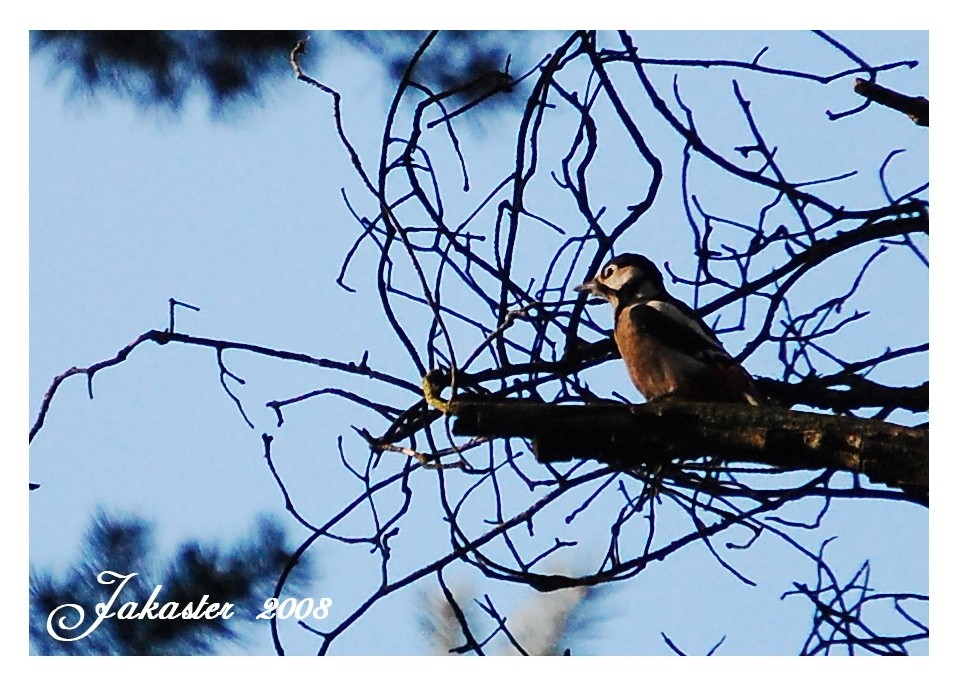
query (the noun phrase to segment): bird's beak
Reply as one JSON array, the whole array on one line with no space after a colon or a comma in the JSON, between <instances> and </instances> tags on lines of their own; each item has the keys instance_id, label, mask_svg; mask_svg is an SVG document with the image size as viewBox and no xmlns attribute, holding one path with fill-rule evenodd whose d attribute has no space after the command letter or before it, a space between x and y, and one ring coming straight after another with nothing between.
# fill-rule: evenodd
<instances>
[{"instance_id":1,"label":"bird's beak","mask_svg":"<svg viewBox=\"0 0 959 686\"><path fill-rule=\"evenodd\" d=\"M574 287L574 291L588 293L592 295L602 296L603 293L595 279L591 279L579 285Z\"/></svg>"}]
</instances>

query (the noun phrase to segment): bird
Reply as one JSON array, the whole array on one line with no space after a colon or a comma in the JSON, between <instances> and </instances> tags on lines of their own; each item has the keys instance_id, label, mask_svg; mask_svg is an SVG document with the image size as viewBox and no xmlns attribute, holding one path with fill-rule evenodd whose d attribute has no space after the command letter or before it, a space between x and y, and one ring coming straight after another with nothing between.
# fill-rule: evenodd
<instances>
[{"instance_id":1,"label":"bird","mask_svg":"<svg viewBox=\"0 0 959 686\"><path fill-rule=\"evenodd\" d=\"M612 259L591 279L575 287L576 291L592 294L607 299L614 311L614 339L632 382L647 401L672 400L722 402L743 402L758 406L764 401L751 376L723 347L716 335L689 306L667 292L661 272L649 258L638 254L624 253Z\"/></svg>"}]
</instances>

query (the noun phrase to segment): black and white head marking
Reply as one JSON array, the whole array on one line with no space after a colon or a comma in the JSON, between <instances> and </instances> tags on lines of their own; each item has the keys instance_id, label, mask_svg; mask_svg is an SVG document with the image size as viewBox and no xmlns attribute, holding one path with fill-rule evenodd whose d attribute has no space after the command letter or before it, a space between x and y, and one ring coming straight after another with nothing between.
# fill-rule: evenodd
<instances>
[{"instance_id":1,"label":"black and white head marking","mask_svg":"<svg viewBox=\"0 0 959 686\"><path fill-rule=\"evenodd\" d=\"M625 301L666 295L662 274L653 262L643 256L631 253L626 253L614 258L605 264L594 278L576 287L578 292L588 292L607 299L616 307Z\"/></svg>"}]
</instances>

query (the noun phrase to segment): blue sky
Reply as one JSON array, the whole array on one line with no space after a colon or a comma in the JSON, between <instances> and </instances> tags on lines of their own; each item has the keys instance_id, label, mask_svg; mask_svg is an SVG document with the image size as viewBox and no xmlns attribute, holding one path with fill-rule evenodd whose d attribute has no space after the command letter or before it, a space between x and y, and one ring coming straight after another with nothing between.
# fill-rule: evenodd
<instances>
[{"instance_id":1,"label":"blue sky","mask_svg":"<svg viewBox=\"0 0 959 686\"><path fill-rule=\"evenodd\" d=\"M167 298L174 297L202 308L178 313L178 330L195 335L243 341L349 361L369 350L370 362L417 380L374 314L375 296L361 259L346 277L356 295L334 287L341 260L358 231L341 198L341 187L362 203L362 193L332 126L328 98L291 78L270 89L263 106L226 121L211 121L202 103L192 103L179 119L148 115L105 97L94 103L66 97L62 83L50 83L44 63L30 61L30 420L54 374L109 357L143 331L166 326ZM92 403L79 377L65 384L30 452L30 479L43 485L30 499L30 562L60 569L76 556L78 541L96 505L156 520L161 546L168 550L184 537L229 539L244 534L261 511L282 514L282 499L262 460L261 431L276 433L275 456L299 507L320 522L356 486L339 465L335 439L343 434L347 453L362 459L362 444L348 427L374 418L334 398L320 398L287 410L287 423L279 432L264 402L339 383L335 373L229 352L224 361L248 384L236 388L256 429L248 428L219 384L215 357L209 349L145 345L120 366L97 374ZM808 627L808 606L798 600L779 601L790 580L813 578L807 562L776 550L754 550L741 569L760 584L751 590L722 572L704 550L692 550L610 590L600 602L602 619L579 645L583 653L630 654L667 653L658 633L663 630L690 652L704 652L725 633L727 654L789 654L797 649ZM846 168L875 169L892 147L909 147L898 171L905 184L929 164L923 148L925 132L876 107L853 124L836 123L822 139L805 139L806 125L827 128L821 108L791 99L789 87L780 92L750 91L770 136L789 154L797 178ZM872 562L876 589L921 591L927 575L926 510L854 502L835 507L825 529L837 533L837 570L848 576L866 557ZM365 160L373 161L382 119L391 91L372 62L353 51L328 60L314 75L342 92L346 128ZM429 650L417 628L415 607L425 586L396 595L344 635L335 651L350 654L410 654ZM864 292L876 319L848 343L851 352L874 337L894 346L916 341L909 332L928 328L928 307L910 292L872 280ZM501 112L459 132L479 197L511 157L510 114ZM873 62L918 57L923 67L890 74L882 83L909 93L928 92L925 34L861 34L843 36ZM314 595L333 597L337 609L358 601L376 579L365 551L316 550L320 573ZM654 55L753 57L756 36L652 34L643 45ZM717 109L702 125L722 137L731 94L728 77L686 74L682 83L698 111ZM680 268L691 263L688 242L677 245L669 228L681 209L658 204L643 239L648 255ZM818 71L831 71L836 58L807 34L779 36L769 59ZM589 375L595 386L634 396L616 361ZM413 540L444 536L437 509L424 506ZM397 553L410 565L427 560L436 548L413 542ZM507 609L523 603L532 592L499 586L493 591ZM292 628L284 633L290 652L310 653L315 641ZM924 370L904 364L881 381L913 383ZM239 652L269 652L265 626ZM899 275L906 282L922 277L923 271L904 261ZM604 191L615 200L623 180L612 174ZM758 355L746 365L760 376L769 361ZM824 102L849 88L841 83L828 89ZM863 179L862 194L875 193L875 179ZM429 488L429 473L420 472L418 488ZM462 583L483 582L463 571Z\"/></svg>"}]
</instances>

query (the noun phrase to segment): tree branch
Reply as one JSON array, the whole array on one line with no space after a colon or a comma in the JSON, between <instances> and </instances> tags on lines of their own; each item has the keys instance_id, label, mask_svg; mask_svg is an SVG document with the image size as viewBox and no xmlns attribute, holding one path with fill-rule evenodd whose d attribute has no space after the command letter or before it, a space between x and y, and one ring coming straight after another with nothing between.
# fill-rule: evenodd
<instances>
[{"instance_id":1,"label":"tree branch","mask_svg":"<svg viewBox=\"0 0 959 686\"><path fill-rule=\"evenodd\" d=\"M579 458L595 459L623 469L709 455L728 461L761 463L784 469L833 469L866 475L871 481L902 489L915 502L928 505L928 431L879 421L734 404L661 402L638 405L555 405L525 400L492 402L473 398L451 400L449 412L457 418L452 430L458 435L533 438L537 460L546 463Z\"/></svg>"},{"instance_id":2,"label":"tree branch","mask_svg":"<svg viewBox=\"0 0 959 686\"><path fill-rule=\"evenodd\" d=\"M907 96L864 79L856 78L854 88L855 92L869 100L903 113L918 125L929 127L929 102L927 98L920 96Z\"/></svg>"},{"instance_id":3,"label":"tree branch","mask_svg":"<svg viewBox=\"0 0 959 686\"><path fill-rule=\"evenodd\" d=\"M368 366L365 354L360 363L346 362L314 357L303 353L278 349L247 343L201 337L167 331L151 330L142 334L120 350L112 357L86 367L73 367L56 376L45 393L35 421L29 432L30 443L43 425L54 397L61 384L73 375L87 375L88 395L93 398L92 383L94 375L100 370L117 365L125 361L135 348L148 341L163 345L173 342L215 349L219 353L225 350L239 350L274 358L299 362L337 371L360 375L379 381L385 382L408 391L419 392L419 388L400 378L374 370Z\"/></svg>"}]
</instances>

